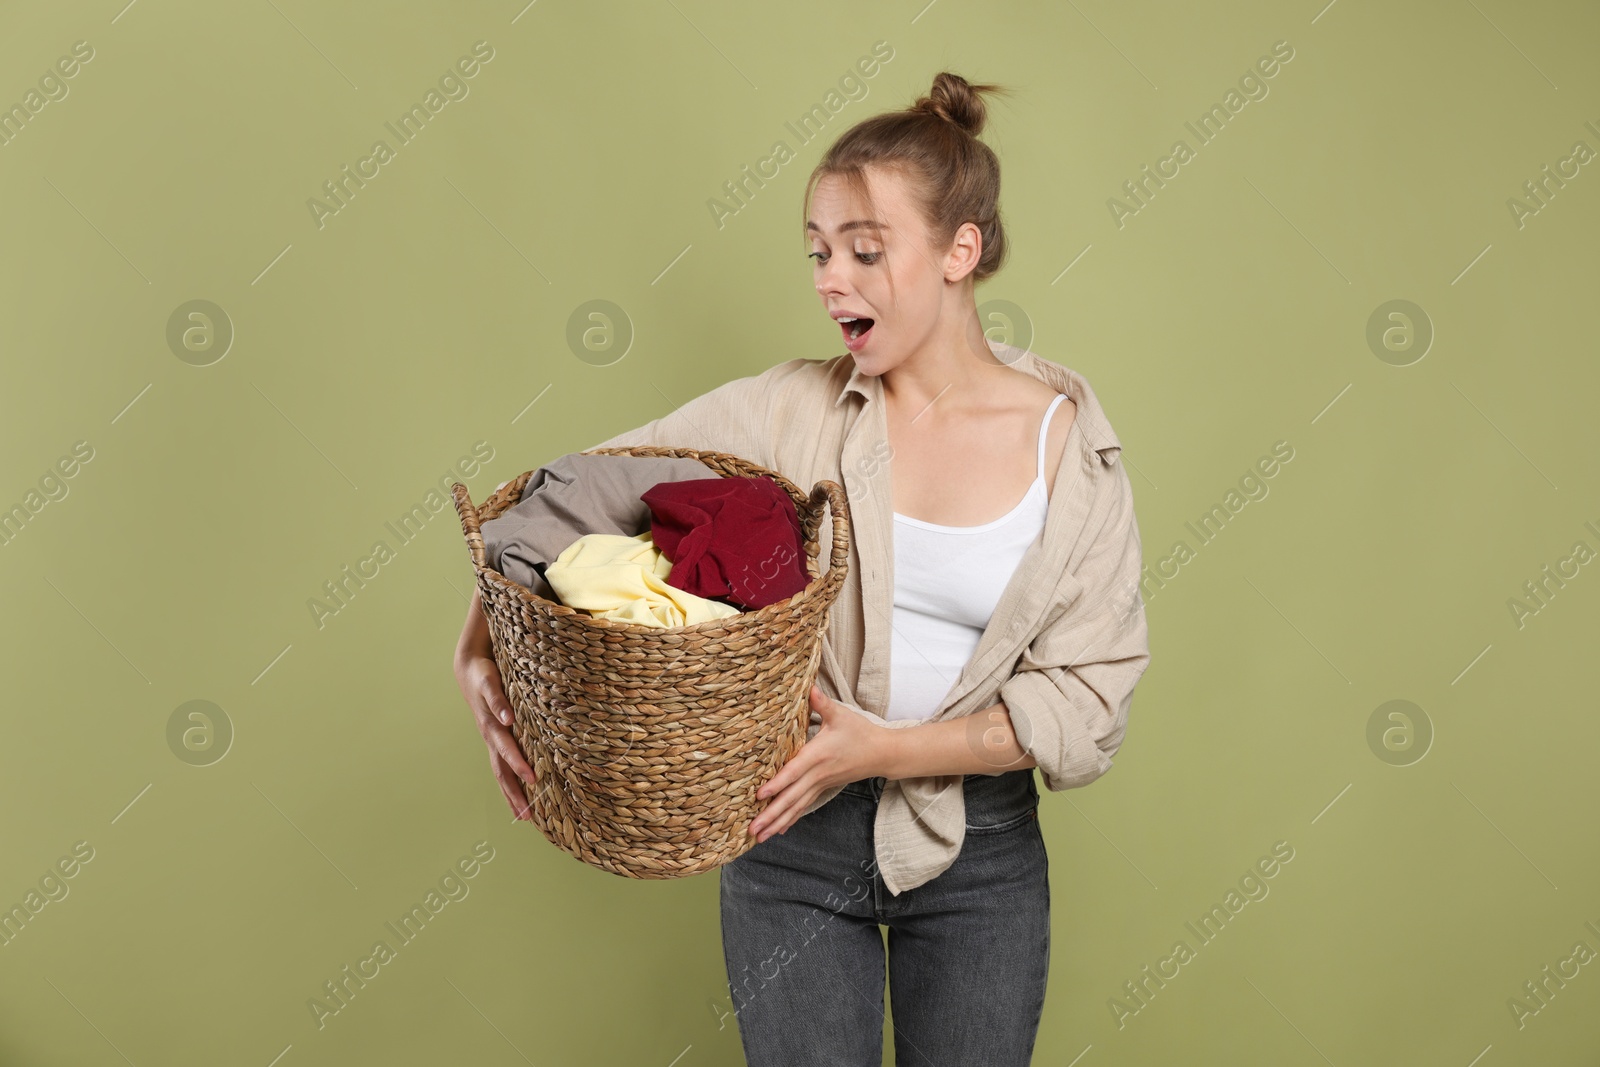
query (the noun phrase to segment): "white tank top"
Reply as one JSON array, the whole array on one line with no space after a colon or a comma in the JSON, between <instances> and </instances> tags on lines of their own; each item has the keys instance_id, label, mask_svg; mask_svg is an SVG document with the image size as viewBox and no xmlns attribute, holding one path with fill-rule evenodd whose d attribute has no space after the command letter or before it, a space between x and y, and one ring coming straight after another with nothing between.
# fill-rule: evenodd
<instances>
[{"instance_id":1,"label":"white tank top","mask_svg":"<svg viewBox=\"0 0 1600 1067\"><path fill-rule=\"evenodd\" d=\"M888 719L926 719L935 712L969 660L1017 566L1046 523L1048 499L1044 459L1048 425L1056 407L1068 396L1057 395L1041 420L1037 450L1037 476L1020 502L1004 516L979 526L944 526L894 513L894 586Z\"/></svg>"}]
</instances>

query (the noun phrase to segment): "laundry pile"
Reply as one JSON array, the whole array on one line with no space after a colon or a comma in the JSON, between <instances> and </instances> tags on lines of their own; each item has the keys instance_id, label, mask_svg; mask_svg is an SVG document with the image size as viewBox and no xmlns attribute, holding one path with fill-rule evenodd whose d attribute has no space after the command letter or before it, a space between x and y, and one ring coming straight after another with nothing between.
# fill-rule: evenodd
<instances>
[{"instance_id":1,"label":"laundry pile","mask_svg":"<svg viewBox=\"0 0 1600 1067\"><path fill-rule=\"evenodd\" d=\"M533 472L518 503L480 526L488 566L539 596L598 617L651 626L683 626L757 609L793 596L807 586L803 535L793 498L767 476L721 477L700 461L686 458L571 453Z\"/></svg>"}]
</instances>

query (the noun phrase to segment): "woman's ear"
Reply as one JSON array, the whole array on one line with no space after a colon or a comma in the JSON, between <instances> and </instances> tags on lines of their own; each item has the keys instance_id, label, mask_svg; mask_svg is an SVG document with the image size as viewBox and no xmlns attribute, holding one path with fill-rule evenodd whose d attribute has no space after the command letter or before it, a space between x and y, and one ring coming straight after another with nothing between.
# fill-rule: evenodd
<instances>
[{"instance_id":1,"label":"woman's ear","mask_svg":"<svg viewBox=\"0 0 1600 1067\"><path fill-rule=\"evenodd\" d=\"M946 256L945 277L948 282L957 282L967 277L978 266L982 253L982 235L975 224L968 222L958 227Z\"/></svg>"}]
</instances>

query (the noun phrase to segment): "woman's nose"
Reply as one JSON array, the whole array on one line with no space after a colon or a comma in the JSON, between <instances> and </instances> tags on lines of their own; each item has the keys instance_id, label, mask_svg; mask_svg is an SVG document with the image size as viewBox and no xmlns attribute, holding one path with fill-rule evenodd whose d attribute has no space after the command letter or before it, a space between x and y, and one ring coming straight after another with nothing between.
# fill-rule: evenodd
<instances>
[{"instance_id":1,"label":"woman's nose","mask_svg":"<svg viewBox=\"0 0 1600 1067\"><path fill-rule=\"evenodd\" d=\"M841 275L839 270L831 261L819 267L817 278L816 287L819 294L825 297L831 293L840 293L840 283Z\"/></svg>"}]
</instances>

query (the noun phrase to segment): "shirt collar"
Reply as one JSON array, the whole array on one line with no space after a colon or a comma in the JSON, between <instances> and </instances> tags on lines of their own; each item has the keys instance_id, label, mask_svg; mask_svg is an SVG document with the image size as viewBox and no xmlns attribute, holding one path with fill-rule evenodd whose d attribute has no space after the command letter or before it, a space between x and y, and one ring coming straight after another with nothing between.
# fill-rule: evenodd
<instances>
[{"instance_id":1,"label":"shirt collar","mask_svg":"<svg viewBox=\"0 0 1600 1067\"><path fill-rule=\"evenodd\" d=\"M1003 343L990 341L991 348L1002 361L1034 376L1072 399L1077 407L1075 422L1093 450L1100 452L1107 463L1114 461L1121 449L1120 441L1111 427L1093 391L1082 375L1063 365L1043 358L1030 351ZM854 393L870 401L882 400L881 377L866 375L856 366L852 357L847 353L839 357L851 370L836 399L836 406L843 403L846 396Z\"/></svg>"}]
</instances>

